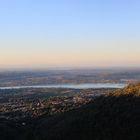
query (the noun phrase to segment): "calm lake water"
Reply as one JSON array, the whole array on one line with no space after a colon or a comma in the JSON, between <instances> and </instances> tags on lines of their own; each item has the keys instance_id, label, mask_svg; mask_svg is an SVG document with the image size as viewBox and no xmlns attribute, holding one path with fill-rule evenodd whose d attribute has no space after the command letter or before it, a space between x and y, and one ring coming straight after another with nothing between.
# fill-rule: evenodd
<instances>
[{"instance_id":1,"label":"calm lake water","mask_svg":"<svg viewBox=\"0 0 140 140\"><path fill-rule=\"evenodd\" d=\"M88 89L90 88L94 89L107 88L122 88L126 86L128 84L123 84L117 83L119 84L115 83L94 83L96 84L92 83L88 83L86 84L62 84L48 85L44 85L28 86L21 86L5 87L0 87L0 89L17 89L32 88L65 88L80 89Z\"/></svg>"}]
</instances>

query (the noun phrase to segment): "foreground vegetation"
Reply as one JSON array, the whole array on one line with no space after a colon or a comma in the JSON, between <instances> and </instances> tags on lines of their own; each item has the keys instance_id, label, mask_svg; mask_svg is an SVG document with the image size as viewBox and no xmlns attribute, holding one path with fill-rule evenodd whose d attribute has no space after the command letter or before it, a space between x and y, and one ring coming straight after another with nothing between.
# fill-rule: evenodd
<instances>
[{"instance_id":1,"label":"foreground vegetation","mask_svg":"<svg viewBox=\"0 0 140 140\"><path fill-rule=\"evenodd\" d=\"M112 92L107 95L103 95L97 98L92 102L81 107L73 110L51 116L45 114L33 120L27 119L25 124L21 123L21 121L16 122L12 121L0 120L0 138L4 140L19 140L17 139L24 140L70 140L74 139L81 140L136 140L140 139L140 83L135 83L137 84L132 84L127 87L123 89L119 89Z\"/></svg>"}]
</instances>

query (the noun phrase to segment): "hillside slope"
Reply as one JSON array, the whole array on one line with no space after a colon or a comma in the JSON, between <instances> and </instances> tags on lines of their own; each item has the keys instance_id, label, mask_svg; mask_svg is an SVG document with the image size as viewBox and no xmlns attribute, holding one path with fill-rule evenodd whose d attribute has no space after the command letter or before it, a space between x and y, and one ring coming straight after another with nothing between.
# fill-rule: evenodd
<instances>
[{"instance_id":1,"label":"hillside slope","mask_svg":"<svg viewBox=\"0 0 140 140\"><path fill-rule=\"evenodd\" d=\"M81 108L53 116L49 117L45 115L41 117L36 120L31 120L31 125L27 125L23 128L15 125L11 125L12 121L9 126L8 124L10 123L6 123L8 126L3 126L9 129L4 129L4 132L2 136L2 131L3 129L1 124L0 127L0 136L4 139L10 140L10 138L5 136L5 135L13 136L13 139L20 139L33 140L89 140L136 140L140 139L140 83L135 83L137 84L132 84L127 87L123 89L116 90L109 94L105 96L100 96L93 102L82 107ZM13 133L17 134L18 137L14 137ZM19 127L18 132L16 131Z\"/></svg>"},{"instance_id":2,"label":"hillside slope","mask_svg":"<svg viewBox=\"0 0 140 140\"><path fill-rule=\"evenodd\" d=\"M140 83L135 83L137 84L132 84L127 87L123 89L116 90L108 95L97 98L94 102L83 107L77 110L74 110L48 119L44 118L40 119L37 127L36 128L35 134L37 134L38 138L45 139L51 139L70 140L74 139L83 140L122 140L126 139L129 140L140 139L140 87Z\"/></svg>"}]
</instances>

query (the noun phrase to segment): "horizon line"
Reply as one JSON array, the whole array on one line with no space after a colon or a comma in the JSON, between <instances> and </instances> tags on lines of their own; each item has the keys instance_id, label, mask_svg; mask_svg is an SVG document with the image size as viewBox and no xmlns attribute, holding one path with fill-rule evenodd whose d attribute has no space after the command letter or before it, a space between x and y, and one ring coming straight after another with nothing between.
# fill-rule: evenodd
<instances>
[{"instance_id":1,"label":"horizon line","mask_svg":"<svg viewBox=\"0 0 140 140\"><path fill-rule=\"evenodd\" d=\"M13 66L0 67L0 72L3 71L33 71L31 70L36 71L39 70L37 71L45 70L43 71L48 70L85 70L100 69L140 69L140 66L128 66L130 65L126 66L119 65L115 66L56 66L40 67L27 67L29 66L25 67L27 66L11 67Z\"/></svg>"}]
</instances>

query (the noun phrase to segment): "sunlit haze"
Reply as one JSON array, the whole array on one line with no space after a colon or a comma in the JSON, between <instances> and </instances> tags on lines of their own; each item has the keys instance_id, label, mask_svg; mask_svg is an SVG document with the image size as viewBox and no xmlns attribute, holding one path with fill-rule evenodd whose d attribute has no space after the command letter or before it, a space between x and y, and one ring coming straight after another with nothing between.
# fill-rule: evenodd
<instances>
[{"instance_id":1,"label":"sunlit haze","mask_svg":"<svg viewBox=\"0 0 140 140\"><path fill-rule=\"evenodd\" d=\"M0 2L0 68L9 67L27 67L33 68L62 67L98 67L121 66L139 66L140 58L140 20L139 16L140 14L140 0L119 0L115 1L111 0L61 0L19 0L6 0Z\"/></svg>"}]
</instances>

